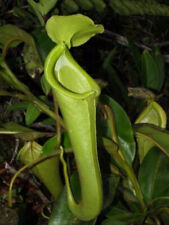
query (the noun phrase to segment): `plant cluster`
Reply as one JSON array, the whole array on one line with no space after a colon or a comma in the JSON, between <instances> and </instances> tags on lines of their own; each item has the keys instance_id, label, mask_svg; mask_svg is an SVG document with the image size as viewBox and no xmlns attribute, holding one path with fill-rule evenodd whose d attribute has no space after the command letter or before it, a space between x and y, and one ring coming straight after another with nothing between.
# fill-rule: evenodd
<instances>
[{"instance_id":1,"label":"plant cluster","mask_svg":"<svg viewBox=\"0 0 169 225\"><path fill-rule=\"evenodd\" d=\"M131 38L125 40L134 59L133 68L129 67L130 81L133 85L127 89L112 65L112 61L117 53L116 47L107 54L101 67L100 77L90 76L79 64L76 60L77 53L73 54L73 46L83 50L81 46L97 34L103 35L104 29L102 25L97 25L88 17L81 14L65 15L53 15L46 22L44 18L53 8L58 1L39 1L27 0L38 19L34 22L42 24L30 34L20 27L12 24L6 24L0 27L0 46L1 50L0 59L0 96L3 101L12 101L8 106L2 105L0 124L0 133L2 137L7 135L19 141L19 151L12 154L20 168L11 179L9 186L8 202L10 207L22 209L22 204L24 196L21 189L16 193L17 188L15 184L16 178L20 176L28 169L38 179L39 183L43 184L45 200L44 208L51 204L51 211L46 223L50 225L97 225L169 225L169 184L168 180L169 162L169 133L167 129L167 114L159 103L161 90L165 85L166 74L164 58L159 48L147 49L141 52ZM110 2L111 7L123 15L139 14L164 15L168 13L166 5L151 1L152 6L151 11L143 7L144 1L140 1L134 6L134 0L124 2L115 0ZM107 2L101 1L87 0L84 6L84 1L76 1L76 4L86 10L93 3L100 13L100 7L106 8ZM133 119L129 119L127 111L132 111L133 104L135 108ZM61 10L65 9L62 4L71 4L67 1L61 1ZM18 224L24 224L23 217L18 217ZM25 79L22 73L28 74L29 79ZM108 84L104 75L108 77L110 84ZM122 100L119 105L118 99Z\"/></svg>"}]
</instances>

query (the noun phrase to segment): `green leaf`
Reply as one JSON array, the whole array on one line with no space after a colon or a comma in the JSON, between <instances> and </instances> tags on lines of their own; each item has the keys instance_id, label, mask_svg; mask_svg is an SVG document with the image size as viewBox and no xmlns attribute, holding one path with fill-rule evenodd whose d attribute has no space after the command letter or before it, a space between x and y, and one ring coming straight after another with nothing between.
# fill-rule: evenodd
<instances>
[{"instance_id":1,"label":"green leaf","mask_svg":"<svg viewBox=\"0 0 169 225\"><path fill-rule=\"evenodd\" d=\"M110 206L114 199L116 192L120 179L121 178L113 174L109 175L111 176L105 177L107 178L103 180L104 192L104 200L103 207L104 209Z\"/></svg>"},{"instance_id":2,"label":"green leaf","mask_svg":"<svg viewBox=\"0 0 169 225\"><path fill-rule=\"evenodd\" d=\"M32 141L32 140L43 137L48 136L49 136L52 134L47 132L42 132L36 131L32 129L25 127L13 122L9 122L7 123L1 124L2 129L1 127L0 130L0 134L5 134L9 135L11 134L22 139L27 141L28 140Z\"/></svg>"},{"instance_id":3,"label":"green leaf","mask_svg":"<svg viewBox=\"0 0 169 225\"><path fill-rule=\"evenodd\" d=\"M148 124L136 124L138 125L134 125L134 131L136 135L136 136L140 136L144 137L149 140L162 151L168 156L169 156L169 132L165 130L154 125Z\"/></svg>"},{"instance_id":4,"label":"green leaf","mask_svg":"<svg viewBox=\"0 0 169 225\"><path fill-rule=\"evenodd\" d=\"M138 179L144 198L147 203L149 203L153 200L158 197L164 196L167 194L169 197L169 182L168 184L169 176L169 172L168 174L169 168L169 158L165 155L156 147L153 147L148 153L145 157L141 165L139 172Z\"/></svg>"},{"instance_id":5,"label":"green leaf","mask_svg":"<svg viewBox=\"0 0 169 225\"><path fill-rule=\"evenodd\" d=\"M135 124L140 123L146 123L151 124L164 128L166 127L167 118L165 112L159 104L153 101L152 102L148 104L148 105L141 113L137 119L136 118ZM144 157L147 153L154 145L154 143L150 140L142 136L137 136L136 134L137 139L138 149L140 161L141 163Z\"/></svg>"},{"instance_id":6,"label":"green leaf","mask_svg":"<svg viewBox=\"0 0 169 225\"><path fill-rule=\"evenodd\" d=\"M138 71L141 72L141 53L138 47L135 45L133 40L129 38L128 39L129 47L130 47L132 55L133 55L133 58L134 60Z\"/></svg>"},{"instance_id":7,"label":"green leaf","mask_svg":"<svg viewBox=\"0 0 169 225\"><path fill-rule=\"evenodd\" d=\"M47 57L47 56L52 49L53 48L55 47L55 43L53 42L52 41L47 34L47 32L43 29L45 28L41 29L43 28L39 29L37 29L32 32L32 35L36 43L36 46L37 48L42 61L44 62L42 63L44 63Z\"/></svg>"},{"instance_id":8,"label":"green leaf","mask_svg":"<svg viewBox=\"0 0 169 225\"><path fill-rule=\"evenodd\" d=\"M160 76L160 85L159 83L160 91L162 87L164 82L165 74L165 65L164 58L159 49L158 48L154 48L152 52L152 55L155 62L157 64Z\"/></svg>"},{"instance_id":9,"label":"green leaf","mask_svg":"<svg viewBox=\"0 0 169 225\"><path fill-rule=\"evenodd\" d=\"M47 21L46 28L48 34L51 39L58 44L58 43L63 42L70 48L72 45L72 47L81 45L88 41L90 38L98 33L103 33L104 29L102 25L95 25L93 21L88 17L80 14L74 14L76 15L64 16L53 16Z\"/></svg>"},{"instance_id":10,"label":"green leaf","mask_svg":"<svg viewBox=\"0 0 169 225\"><path fill-rule=\"evenodd\" d=\"M111 98L107 96L101 96L100 101L101 104L105 104L109 106L111 109L113 114L114 120L114 125L115 125L118 138L119 144L122 150L127 161L131 164L134 159L135 155L135 142L134 140L132 127L129 119L127 115L123 109L116 101ZM98 116L98 120L100 117L100 127L101 135L110 139L112 138L110 129L108 123L108 119L107 121L103 119L103 117L100 113L100 116Z\"/></svg>"},{"instance_id":11,"label":"green leaf","mask_svg":"<svg viewBox=\"0 0 169 225\"><path fill-rule=\"evenodd\" d=\"M25 121L27 126L31 125L39 116L41 113L41 112L34 104L30 103L27 108L25 116Z\"/></svg>"},{"instance_id":12,"label":"green leaf","mask_svg":"<svg viewBox=\"0 0 169 225\"><path fill-rule=\"evenodd\" d=\"M62 9L62 14L64 15L76 13L79 9L79 7L74 0L66 0L62 1L61 7Z\"/></svg>"},{"instance_id":13,"label":"green leaf","mask_svg":"<svg viewBox=\"0 0 169 225\"><path fill-rule=\"evenodd\" d=\"M9 105L7 108L7 112L20 110L24 110L27 109L27 108L30 103L25 101L17 103L16 103L12 105Z\"/></svg>"},{"instance_id":14,"label":"green leaf","mask_svg":"<svg viewBox=\"0 0 169 225\"><path fill-rule=\"evenodd\" d=\"M42 154L41 155L43 156L51 154L56 152L57 151L56 147L57 141L57 136L55 136L51 138L46 141L42 149Z\"/></svg>"},{"instance_id":15,"label":"green leaf","mask_svg":"<svg viewBox=\"0 0 169 225\"><path fill-rule=\"evenodd\" d=\"M46 96L47 95L48 95L51 89L51 87L48 83L44 75L44 73L41 77L41 81L40 79L42 89Z\"/></svg>"},{"instance_id":16,"label":"green leaf","mask_svg":"<svg viewBox=\"0 0 169 225\"><path fill-rule=\"evenodd\" d=\"M40 0L37 2L36 2L33 0L28 0L28 2L33 9L38 18L41 23L41 25L45 25L44 24L43 16L47 14L55 5L57 2L57 0L52 0L48 1L44 0Z\"/></svg>"},{"instance_id":17,"label":"green leaf","mask_svg":"<svg viewBox=\"0 0 169 225\"><path fill-rule=\"evenodd\" d=\"M101 12L99 13L103 12L106 7L106 5L103 0L91 0L95 7L96 11Z\"/></svg>"},{"instance_id":18,"label":"green leaf","mask_svg":"<svg viewBox=\"0 0 169 225\"><path fill-rule=\"evenodd\" d=\"M120 90L121 95L120 96L121 97L125 100L126 103L128 99L127 92L127 91L121 80L112 65L113 59L116 53L116 48L114 48L106 57L104 60L104 62L102 66L104 74L105 77L105 74L108 78L108 80L112 89L112 91L115 90L113 94L114 97L118 92L116 92L117 89ZM117 96L119 97L119 95Z\"/></svg>"},{"instance_id":19,"label":"green leaf","mask_svg":"<svg viewBox=\"0 0 169 225\"><path fill-rule=\"evenodd\" d=\"M93 5L90 0L84 0L86 1L82 0L75 0L81 9L86 10L92 10L93 9Z\"/></svg>"},{"instance_id":20,"label":"green leaf","mask_svg":"<svg viewBox=\"0 0 169 225\"><path fill-rule=\"evenodd\" d=\"M153 199L151 203L150 204L153 209L155 208L156 209L161 208L168 207L169 203L169 196L164 196L166 197L161 197Z\"/></svg>"},{"instance_id":21,"label":"green leaf","mask_svg":"<svg viewBox=\"0 0 169 225\"><path fill-rule=\"evenodd\" d=\"M124 209L120 209L120 208L113 207L106 215L107 219L100 225L130 225L135 223L139 224L143 224L142 223L144 219L144 214L140 213L132 213Z\"/></svg>"},{"instance_id":22,"label":"green leaf","mask_svg":"<svg viewBox=\"0 0 169 225\"><path fill-rule=\"evenodd\" d=\"M31 49L32 56L36 62L36 64L41 71L43 67L40 60L39 55L37 51L35 43L31 35L28 34L28 33L21 29L16 26L8 24L0 27L0 47L2 44L3 50L3 52L5 56L8 48L9 47L15 47L22 42L26 43L27 45L31 46L32 50Z\"/></svg>"},{"instance_id":23,"label":"green leaf","mask_svg":"<svg viewBox=\"0 0 169 225\"><path fill-rule=\"evenodd\" d=\"M164 16L168 16L169 14L169 9L168 5L158 3L156 0L117 0L110 0L110 5L115 11L121 15L147 15Z\"/></svg>"},{"instance_id":24,"label":"green leaf","mask_svg":"<svg viewBox=\"0 0 169 225\"><path fill-rule=\"evenodd\" d=\"M40 12L42 16L46 15L55 5L57 2L57 0L52 0L48 1L44 0L40 0L37 2L33 0L28 0L28 3L32 6L34 10Z\"/></svg>"},{"instance_id":25,"label":"green leaf","mask_svg":"<svg viewBox=\"0 0 169 225\"><path fill-rule=\"evenodd\" d=\"M145 87L148 88L158 91L160 91L161 87L161 84L163 83L163 79L165 78L161 77L161 76L158 65L157 64L154 60L153 58L147 50L144 50L143 54L142 55L142 80Z\"/></svg>"},{"instance_id":26,"label":"green leaf","mask_svg":"<svg viewBox=\"0 0 169 225\"><path fill-rule=\"evenodd\" d=\"M33 47L27 44L25 44L23 50L23 57L25 65L26 70L29 76L34 79L39 76L42 72L43 71L43 67L39 56L37 58L37 51L35 55L35 49L31 48Z\"/></svg>"},{"instance_id":27,"label":"green leaf","mask_svg":"<svg viewBox=\"0 0 169 225\"><path fill-rule=\"evenodd\" d=\"M46 160L45 161L38 164L32 168L32 170L33 174L37 176L44 184L48 189L54 198L56 199L60 193L62 189L62 183L60 175L59 166L59 156L57 156ZM26 164L31 162L40 158L42 153L42 146L41 146L37 143L33 141L34 142L27 142L18 153L17 157L22 163Z\"/></svg>"}]
</instances>

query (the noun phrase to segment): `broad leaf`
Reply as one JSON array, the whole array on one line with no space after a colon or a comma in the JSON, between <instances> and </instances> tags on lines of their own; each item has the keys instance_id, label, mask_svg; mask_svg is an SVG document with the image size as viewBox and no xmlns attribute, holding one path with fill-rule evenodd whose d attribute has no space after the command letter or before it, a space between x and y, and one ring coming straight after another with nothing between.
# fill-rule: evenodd
<instances>
[{"instance_id":1,"label":"broad leaf","mask_svg":"<svg viewBox=\"0 0 169 225\"><path fill-rule=\"evenodd\" d=\"M135 156L135 142L134 140L132 127L129 119L127 115L123 109L116 101L111 98L107 96L102 96L100 99L100 104L104 104L108 105L111 109L113 114L112 114L114 119L114 123L116 130L118 138L118 141L121 148L127 161L131 164ZM103 119L103 117L99 111L98 112L98 129L100 129L101 136L106 137L110 139L112 138L112 136L109 124L110 121Z\"/></svg>"},{"instance_id":2,"label":"broad leaf","mask_svg":"<svg viewBox=\"0 0 169 225\"><path fill-rule=\"evenodd\" d=\"M35 131L35 130L25 127L13 122L9 122L7 123L1 124L0 133L1 134L5 134L9 135L11 134L15 136L24 140L28 140L32 141L32 140L46 136L51 136L52 134L53 133L43 132Z\"/></svg>"},{"instance_id":3,"label":"broad leaf","mask_svg":"<svg viewBox=\"0 0 169 225\"><path fill-rule=\"evenodd\" d=\"M146 124L138 124L134 126L134 130L137 137L138 136L144 137L149 140L162 151L167 155L169 156L169 132L165 130L154 125Z\"/></svg>"},{"instance_id":4,"label":"broad leaf","mask_svg":"<svg viewBox=\"0 0 169 225\"><path fill-rule=\"evenodd\" d=\"M98 33L103 33L104 29L102 25L95 25L93 21L89 18L80 14L74 14L76 15L64 16L53 16L47 21L46 28L48 34L51 39L58 44L58 43L63 42L70 48L72 46L78 46L83 44L88 41L91 37Z\"/></svg>"},{"instance_id":5,"label":"broad leaf","mask_svg":"<svg viewBox=\"0 0 169 225\"><path fill-rule=\"evenodd\" d=\"M139 182L144 198L147 203L149 203L153 200L158 197L165 196L169 196L169 172L168 174L169 166L169 158L165 155L156 147L153 147L145 157L141 165L139 172L138 178ZM157 204L159 204L160 200Z\"/></svg>"},{"instance_id":6,"label":"broad leaf","mask_svg":"<svg viewBox=\"0 0 169 225\"><path fill-rule=\"evenodd\" d=\"M25 116L25 121L27 126L31 125L39 116L41 113L41 112L34 104L30 103L27 108Z\"/></svg>"},{"instance_id":7,"label":"broad leaf","mask_svg":"<svg viewBox=\"0 0 169 225\"><path fill-rule=\"evenodd\" d=\"M46 160L45 161L38 164L32 168L32 170L33 174L37 176L44 184L48 189L54 198L56 199L60 193L62 189L62 183L60 175L59 164L59 156L57 156ZM19 152L17 157L22 163L26 164L31 162L35 160L40 158L42 153L42 146L35 142L27 142Z\"/></svg>"},{"instance_id":8,"label":"broad leaf","mask_svg":"<svg viewBox=\"0 0 169 225\"><path fill-rule=\"evenodd\" d=\"M136 118L135 124L140 123L146 123L155 125L160 127L165 128L166 126L167 119L166 114L162 107L157 103L153 101L154 102L149 103L147 107L143 110L137 119ZM154 145L154 143L150 140L142 136L136 135L137 139L138 149L140 160L141 163L144 157L147 153Z\"/></svg>"},{"instance_id":9,"label":"broad leaf","mask_svg":"<svg viewBox=\"0 0 169 225\"><path fill-rule=\"evenodd\" d=\"M153 58L147 50L144 50L143 54L142 55L142 71L143 83L146 88L149 88L158 91L160 91L162 83L163 83L164 78L161 76L158 65L157 64Z\"/></svg>"}]
</instances>

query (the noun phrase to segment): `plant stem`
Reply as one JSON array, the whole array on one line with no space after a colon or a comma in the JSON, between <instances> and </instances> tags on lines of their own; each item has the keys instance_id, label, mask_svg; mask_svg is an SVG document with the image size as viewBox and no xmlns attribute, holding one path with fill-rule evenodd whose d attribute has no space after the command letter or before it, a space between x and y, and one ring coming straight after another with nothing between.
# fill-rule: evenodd
<instances>
[{"instance_id":1,"label":"plant stem","mask_svg":"<svg viewBox=\"0 0 169 225\"><path fill-rule=\"evenodd\" d=\"M58 106L54 90L52 88L53 95L53 99L55 111L56 117L56 129L57 139L56 148L59 148L61 141L61 131L60 127L59 118Z\"/></svg>"}]
</instances>

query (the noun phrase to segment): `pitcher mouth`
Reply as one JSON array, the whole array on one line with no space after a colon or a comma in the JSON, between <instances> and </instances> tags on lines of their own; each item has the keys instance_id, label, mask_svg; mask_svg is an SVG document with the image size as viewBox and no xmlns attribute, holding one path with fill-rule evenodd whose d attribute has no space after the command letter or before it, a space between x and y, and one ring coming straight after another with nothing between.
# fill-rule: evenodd
<instances>
[{"instance_id":1,"label":"pitcher mouth","mask_svg":"<svg viewBox=\"0 0 169 225\"><path fill-rule=\"evenodd\" d=\"M90 95L99 96L100 94L100 89L96 82L78 65L69 52L69 51L63 43L61 43L52 50L47 59L45 65L45 75L50 85L57 91L67 96L77 99L83 99L89 97Z\"/></svg>"}]
</instances>

